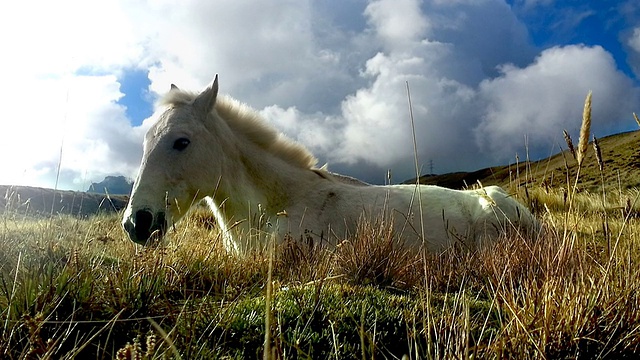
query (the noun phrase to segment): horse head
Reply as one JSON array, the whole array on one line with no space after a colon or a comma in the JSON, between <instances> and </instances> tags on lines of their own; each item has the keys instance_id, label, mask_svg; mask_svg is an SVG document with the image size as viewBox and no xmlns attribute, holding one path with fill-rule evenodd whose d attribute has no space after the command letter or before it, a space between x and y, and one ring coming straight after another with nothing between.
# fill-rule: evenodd
<instances>
[{"instance_id":1,"label":"horse head","mask_svg":"<svg viewBox=\"0 0 640 360\"><path fill-rule=\"evenodd\" d=\"M218 92L218 81L217 74L212 84L197 96L181 91L174 85L163 101L164 107L156 113L157 121L146 133L143 146L144 150L140 168L126 209L123 216L122 225L132 241L143 244L163 237L167 229L180 219L192 205L215 190L215 177L220 175L216 170L216 164L210 160L220 158L220 145L213 129L216 114L214 108Z\"/></svg>"}]
</instances>

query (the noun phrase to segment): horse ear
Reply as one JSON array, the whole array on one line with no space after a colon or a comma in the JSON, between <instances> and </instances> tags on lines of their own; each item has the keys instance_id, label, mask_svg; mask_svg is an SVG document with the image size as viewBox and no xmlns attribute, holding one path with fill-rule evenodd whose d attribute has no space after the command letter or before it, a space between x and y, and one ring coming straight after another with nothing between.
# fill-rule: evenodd
<instances>
[{"instance_id":1,"label":"horse ear","mask_svg":"<svg viewBox=\"0 0 640 360\"><path fill-rule=\"evenodd\" d=\"M210 86L197 96L193 103L193 105L196 109L202 113L207 114L212 110L215 104L218 92L218 75L216 74L213 82Z\"/></svg>"},{"instance_id":2,"label":"horse ear","mask_svg":"<svg viewBox=\"0 0 640 360\"><path fill-rule=\"evenodd\" d=\"M176 91L180 89L175 85L175 84L171 84L170 92L171 91Z\"/></svg>"}]
</instances>

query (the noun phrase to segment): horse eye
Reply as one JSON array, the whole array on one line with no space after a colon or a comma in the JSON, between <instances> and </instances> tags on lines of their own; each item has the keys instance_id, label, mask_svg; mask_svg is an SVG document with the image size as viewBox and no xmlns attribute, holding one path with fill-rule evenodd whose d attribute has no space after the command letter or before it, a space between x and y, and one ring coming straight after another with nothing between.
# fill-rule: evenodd
<instances>
[{"instance_id":1,"label":"horse eye","mask_svg":"<svg viewBox=\"0 0 640 360\"><path fill-rule=\"evenodd\" d=\"M176 140L175 141L173 145L173 149L180 151L184 150L190 143L190 140L186 138L180 138Z\"/></svg>"}]
</instances>

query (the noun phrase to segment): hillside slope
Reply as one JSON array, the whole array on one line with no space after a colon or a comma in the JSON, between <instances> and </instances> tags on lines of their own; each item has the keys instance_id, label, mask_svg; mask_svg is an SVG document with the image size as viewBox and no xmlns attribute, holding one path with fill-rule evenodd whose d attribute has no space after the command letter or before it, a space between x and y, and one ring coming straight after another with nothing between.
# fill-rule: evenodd
<instances>
[{"instance_id":1,"label":"hillside slope","mask_svg":"<svg viewBox=\"0 0 640 360\"><path fill-rule=\"evenodd\" d=\"M526 164L521 158L521 163L487 168L471 172L460 172L437 175L424 175L420 177L420 183L455 188L461 188L475 184L478 180L484 185L499 185L507 188L511 186L526 183L556 187L566 187L567 177L567 170L573 182L577 168L577 163L568 149L548 158ZM624 189L640 187L640 131L633 131L609 136L598 140L601 149L604 165L603 173L605 186L610 189ZM585 191L597 191L601 188L602 178L591 142L580 175L579 189ZM404 182L406 184L414 184L416 179L411 179Z\"/></svg>"}]
</instances>

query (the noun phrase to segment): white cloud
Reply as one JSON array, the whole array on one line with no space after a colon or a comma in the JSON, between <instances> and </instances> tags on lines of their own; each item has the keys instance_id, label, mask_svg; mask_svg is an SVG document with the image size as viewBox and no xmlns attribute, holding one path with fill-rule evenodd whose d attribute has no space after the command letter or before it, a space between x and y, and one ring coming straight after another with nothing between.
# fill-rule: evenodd
<instances>
[{"instance_id":1,"label":"white cloud","mask_svg":"<svg viewBox=\"0 0 640 360\"><path fill-rule=\"evenodd\" d=\"M628 44L635 52L640 53L640 27L637 27L633 29L633 33L632 34L628 40Z\"/></svg>"},{"instance_id":2,"label":"white cloud","mask_svg":"<svg viewBox=\"0 0 640 360\"><path fill-rule=\"evenodd\" d=\"M500 77L484 81L480 86L480 95L485 105L485 111L482 115L482 121L476 129L476 140L480 146L502 159L512 158L517 149L521 149L524 142L524 135L528 136L529 144L533 144L538 149L554 145L562 129L574 130L580 126L583 102L589 90L593 91L593 127L595 132L607 133L616 127L619 119L628 117L637 101L638 90L626 76L617 70L612 56L601 47L567 46L547 49L529 66L522 68L506 65L502 67Z\"/></svg>"},{"instance_id":3,"label":"white cloud","mask_svg":"<svg viewBox=\"0 0 640 360\"><path fill-rule=\"evenodd\" d=\"M326 155L331 153L339 143L342 137L341 132L341 127L342 119L334 116L329 116L321 113L307 114L300 112L296 107L291 107L284 109L276 105L264 108L260 113L269 121L285 134L295 139L303 144L316 154L321 157L320 161L327 161Z\"/></svg>"},{"instance_id":4,"label":"white cloud","mask_svg":"<svg viewBox=\"0 0 640 360\"><path fill-rule=\"evenodd\" d=\"M115 65L130 64L140 56L141 50L137 45L133 33L135 24L125 20L123 10L118 2L104 2L96 3L77 0L71 1L18 1L5 4L0 19L0 29L3 35L3 46L13 51L13 56L4 56L3 61L3 75L17 74L10 70L21 69L28 69L31 75L46 75L71 71L83 67L102 70L113 70Z\"/></svg>"},{"instance_id":5,"label":"white cloud","mask_svg":"<svg viewBox=\"0 0 640 360\"><path fill-rule=\"evenodd\" d=\"M60 149L63 144L60 188L84 188L93 176L117 173L130 174L134 160L113 155L120 146L135 156L139 139L131 139L131 126L122 108L115 103L121 96L116 76L124 68L134 66L143 52L132 34L134 25L126 20L118 2L96 3L81 1L25 1L6 4L0 17L0 31L5 52L0 68L3 85L0 96L12 106L6 110L2 128L10 135L0 145L0 152L10 155L4 157L0 183L45 186L52 187L60 158Z\"/></svg>"},{"instance_id":6,"label":"white cloud","mask_svg":"<svg viewBox=\"0 0 640 360\"><path fill-rule=\"evenodd\" d=\"M312 37L309 1L285 0L265 2L224 0L212 2L193 2L186 4L182 2L170 1L134 13L136 18L140 15L145 20L149 35L149 50L158 60L151 67L152 90L164 93L171 82L186 88L203 88L217 72L225 76L225 86L231 90L249 82L255 82L274 73L298 74L310 70L316 61L312 61L323 49L315 49Z\"/></svg>"},{"instance_id":7,"label":"white cloud","mask_svg":"<svg viewBox=\"0 0 640 360\"><path fill-rule=\"evenodd\" d=\"M367 62L366 74L376 79L369 88L360 90L345 100L342 105L342 115L344 119L344 141L332 155L332 161L352 163L364 160L382 167L388 167L404 158L410 157L413 153L412 136L406 82L408 82L411 90L416 131L422 155L429 156L437 152L451 151L459 142L451 132L457 132L469 118L458 112L466 107L473 98L473 91L464 85L433 73L432 65L425 58L419 57L388 56L380 53ZM424 50L441 48L440 44L423 43ZM442 127L443 118L452 119L456 114L461 116Z\"/></svg>"},{"instance_id":8,"label":"white cloud","mask_svg":"<svg viewBox=\"0 0 640 360\"><path fill-rule=\"evenodd\" d=\"M479 162L471 156L478 154L473 142L473 128L477 122L478 107L475 86L487 76L486 69L493 72L499 58L521 61L522 55L512 50L498 50L492 42L511 44L508 48L521 46L523 54L528 52L526 32L502 3L495 1L484 2L488 9L473 3L430 3L427 10L419 8L417 3L412 1L398 2L375 1L371 3L364 12L370 26L361 37L368 37L364 42L378 45L380 50L364 60L361 75L365 85L345 97L335 115L318 113L306 114L295 108L272 107L265 109L264 114L288 134L311 147L321 159L330 163L331 168L350 169L351 174L372 174L367 168L382 172L393 167L396 180L413 176L412 158L414 153L406 87L407 80L411 88L419 158L425 163L432 158L440 171L456 170ZM503 14L502 21L486 28L484 33L477 34L488 12ZM464 39L473 33L472 40ZM454 17L458 21L444 21Z\"/></svg>"},{"instance_id":9,"label":"white cloud","mask_svg":"<svg viewBox=\"0 0 640 360\"><path fill-rule=\"evenodd\" d=\"M531 143L571 125L588 89L594 90L594 109L601 118L611 119L610 125L633 105L638 106L637 89L617 70L609 54L599 47L557 47L537 55L524 25L517 18L508 4L501 0L411 1L372 0L367 3L336 1L331 11L348 8L350 16L329 16L326 9L309 0L282 0L262 2L244 0L131 2L117 1L105 3L66 0L57 2L37 1L8 3L0 14L0 31L5 55L0 63L0 77L4 80L0 95L8 105L3 110L3 132L13 134L0 142L0 152L7 154L0 182L52 186L62 141L62 188L82 188L110 173L134 177L139 160L143 133L153 120L147 119L141 127L133 127L118 101L122 95L118 78L129 68L149 69L151 97L166 91L172 82L184 89L201 90L219 72L221 91L252 105L287 134L310 147L320 159L357 177L393 168L397 181L413 175L411 134L405 81L411 88L420 160L425 163L432 158L438 172L481 167L493 162L479 150L511 156L526 132ZM637 28L627 45L637 50L639 39ZM552 5L549 0L526 1L527 5Z\"/></svg>"},{"instance_id":10,"label":"white cloud","mask_svg":"<svg viewBox=\"0 0 640 360\"><path fill-rule=\"evenodd\" d=\"M343 121L340 144L327 156L332 163L345 163L360 167L363 162L381 169L393 168L397 180L409 177L415 173L411 164L414 153L406 87L408 81L411 91L419 157L423 164L432 159L439 171L452 171L479 165L482 161L477 158L477 149L473 144L473 127L477 124L479 108L475 86L503 60L522 62L531 48L528 44L526 31L504 4L497 1L469 2L431 2L421 9L410 2L397 7L395 2L373 2L365 13L369 15L373 36L383 45L383 51L370 58L365 64L363 75L371 81L370 85L357 91L342 102L341 117ZM489 13L499 20L489 25L484 24ZM397 19L408 19L402 27L396 23ZM400 42L393 39L396 34L404 39ZM510 44L499 49L495 44Z\"/></svg>"},{"instance_id":11,"label":"white cloud","mask_svg":"<svg viewBox=\"0 0 640 360\"><path fill-rule=\"evenodd\" d=\"M142 140L143 130L132 128L127 118L123 107L115 103L122 96L116 78L110 74L106 76L78 76L37 82L37 87L26 96L15 97L13 106L21 110L2 126L8 135L0 145L0 152L8 155L3 158L5 168L0 182L10 184L23 184L39 186L52 186L60 158L60 150L62 145L62 169L65 176L60 181L60 188L85 188L90 179L103 177L115 173L129 175L134 172L141 152L139 146Z\"/></svg>"},{"instance_id":12,"label":"white cloud","mask_svg":"<svg viewBox=\"0 0 640 360\"><path fill-rule=\"evenodd\" d=\"M371 2L366 8L365 13L376 32L386 49L394 49L403 48L421 40L425 36L425 32L428 28L428 24L427 19L422 16L419 0L377 0Z\"/></svg>"}]
</instances>

